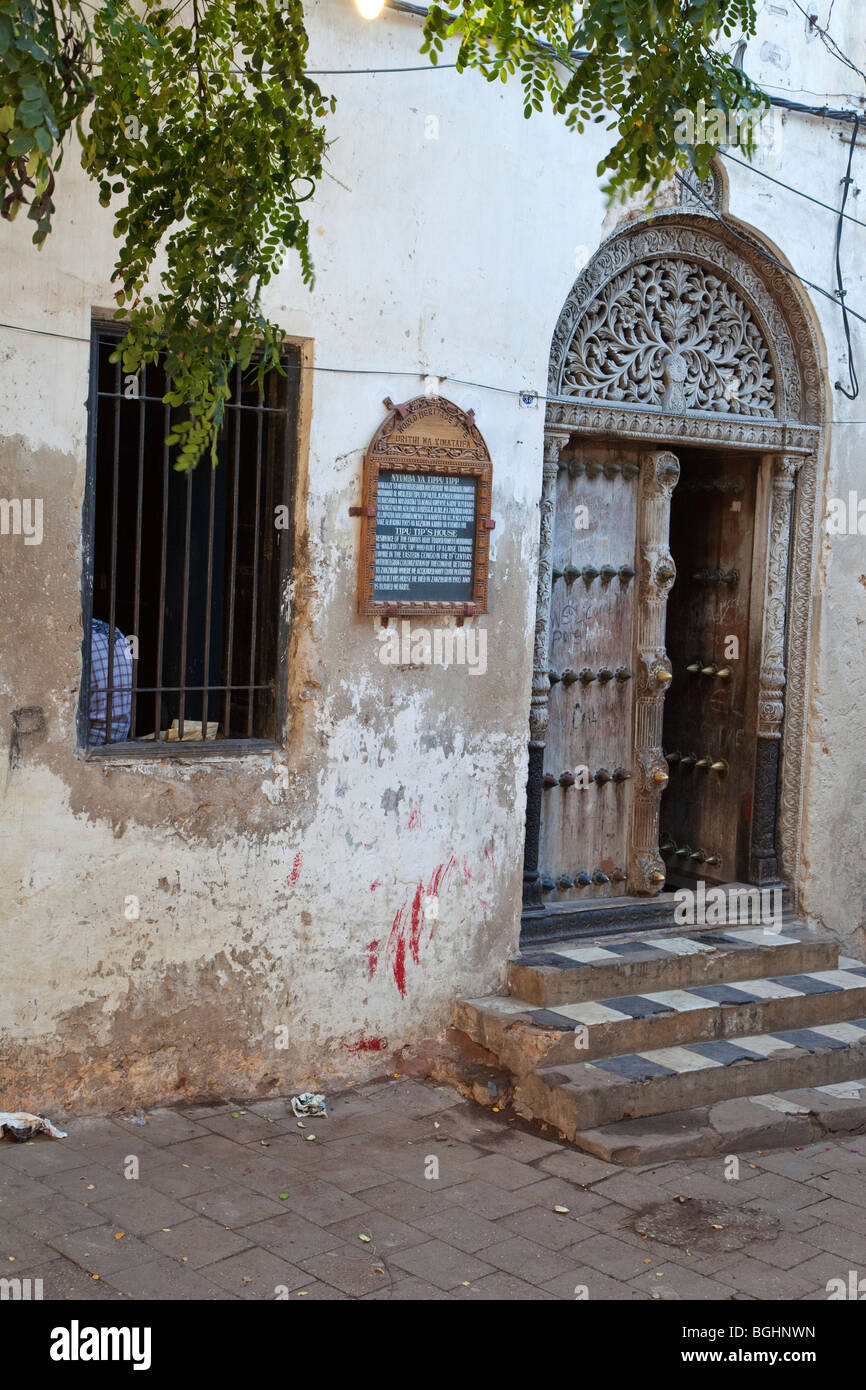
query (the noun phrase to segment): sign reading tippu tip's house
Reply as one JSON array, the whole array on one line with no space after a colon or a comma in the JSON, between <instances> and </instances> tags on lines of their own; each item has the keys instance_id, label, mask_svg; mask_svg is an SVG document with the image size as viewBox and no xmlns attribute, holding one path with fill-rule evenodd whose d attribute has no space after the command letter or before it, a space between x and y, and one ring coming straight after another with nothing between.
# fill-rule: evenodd
<instances>
[{"instance_id":1,"label":"sign reading tippu tip's house","mask_svg":"<svg viewBox=\"0 0 866 1390\"><path fill-rule=\"evenodd\" d=\"M349 509L362 517L359 595L360 614L399 617L447 615L464 617L487 612L488 588L492 463L472 413L441 397L420 396L400 406L384 401L390 413L373 438L365 458L362 507Z\"/></svg>"}]
</instances>

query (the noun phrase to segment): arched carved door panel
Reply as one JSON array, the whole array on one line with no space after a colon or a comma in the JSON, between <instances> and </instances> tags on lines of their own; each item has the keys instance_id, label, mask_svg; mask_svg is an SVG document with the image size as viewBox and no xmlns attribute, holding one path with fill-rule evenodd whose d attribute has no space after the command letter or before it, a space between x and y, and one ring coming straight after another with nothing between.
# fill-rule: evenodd
<instances>
[{"instance_id":1,"label":"arched carved door panel","mask_svg":"<svg viewBox=\"0 0 866 1390\"><path fill-rule=\"evenodd\" d=\"M744 787L754 772L753 798L740 786L732 797L750 825L725 852L755 882L777 881L780 871L795 890L799 862L811 608L810 603L823 403L819 353L809 319L793 282L753 245L685 196L681 208L632 222L602 246L576 281L557 322L552 344L547 406L530 746L524 903L531 914L543 904L542 877L571 872L595 850L634 854L622 841L623 816L613 834L603 813L572 864L574 843L544 807L543 772L560 777L574 751L564 736L558 682L550 686L549 669L559 675L557 650L548 643L561 621L553 547L562 548L562 523L555 520L559 460L595 444L625 462L641 454L702 450L765 457L761 480L750 498L752 533L743 527L744 547L753 539L748 632L743 629L745 609L732 614L732 627L749 645L753 748L740 767ZM720 732L720 743L748 724L744 705L731 705L731 732ZM635 840L633 779L627 782L629 845ZM701 622L718 632L717 616L706 607ZM632 722L632 752L639 746L636 702ZM548 753L547 740L551 712L557 749ZM590 606L586 611L590 636L599 613ZM609 885L597 884L592 893L615 893ZM653 890L619 886L616 894ZM610 745L617 752L622 728ZM633 516L636 546L640 520ZM712 201L724 208L717 188ZM627 506L619 519L629 525Z\"/></svg>"}]
</instances>

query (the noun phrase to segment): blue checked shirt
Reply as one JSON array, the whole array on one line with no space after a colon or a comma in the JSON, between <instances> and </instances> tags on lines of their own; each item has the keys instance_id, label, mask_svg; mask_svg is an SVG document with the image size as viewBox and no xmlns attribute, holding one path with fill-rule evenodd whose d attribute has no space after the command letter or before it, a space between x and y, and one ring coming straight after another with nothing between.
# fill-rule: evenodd
<instances>
[{"instance_id":1,"label":"blue checked shirt","mask_svg":"<svg viewBox=\"0 0 866 1390\"><path fill-rule=\"evenodd\" d=\"M92 623L90 691L88 745L127 740L129 735L131 710L132 662L126 638L115 626L112 674L112 702L110 731L106 739L106 714L109 667L109 626L105 621L93 619Z\"/></svg>"}]
</instances>

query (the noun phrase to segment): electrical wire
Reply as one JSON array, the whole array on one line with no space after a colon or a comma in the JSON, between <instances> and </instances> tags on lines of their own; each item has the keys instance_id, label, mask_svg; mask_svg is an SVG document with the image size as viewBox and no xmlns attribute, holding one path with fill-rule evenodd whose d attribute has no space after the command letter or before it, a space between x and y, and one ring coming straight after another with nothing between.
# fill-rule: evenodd
<instances>
[{"instance_id":1,"label":"electrical wire","mask_svg":"<svg viewBox=\"0 0 866 1390\"><path fill-rule=\"evenodd\" d=\"M817 15L810 15L797 0L794 1L795 6L807 20L811 28L819 34L823 44L827 51L863 79L866 84L866 73L855 64L830 35L828 30L821 27L817 22Z\"/></svg>"},{"instance_id":2,"label":"electrical wire","mask_svg":"<svg viewBox=\"0 0 866 1390\"><path fill-rule=\"evenodd\" d=\"M842 307L843 323L847 346L849 378L852 389L850 391L838 380L833 386L850 400L854 400L859 394L859 385L853 359L853 352L846 300L847 291L844 286L841 264L841 245L844 211L852 181L851 175L853 158L859 127L859 121L854 124L849 148L846 174L842 181L843 193L837 229L835 254L838 294Z\"/></svg>"},{"instance_id":3,"label":"electrical wire","mask_svg":"<svg viewBox=\"0 0 866 1390\"><path fill-rule=\"evenodd\" d=\"M771 181L781 187L831 212L837 217L841 217L858 225L866 227L866 222L838 209L827 203L771 175L757 165L733 156L724 149L720 149L719 154L725 159L735 163Z\"/></svg>"},{"instance_id":4,"label":"electrical wire","mask_svg":"<svg viewBox=\"0 0 866 1390\"><path fill-rule=\"evenodd\" d=\"M758 243L745 236L725 219L712 204L707 201L687 179L675 170L675 176L694 198L704 206L716 220L720 222L731 235L785 273L829 300L838 306L840 302L836 293L827 290L802 276L770 253ZM866 315L849 308L846 312L866 324Z\"/></svg>"}]
</instances>

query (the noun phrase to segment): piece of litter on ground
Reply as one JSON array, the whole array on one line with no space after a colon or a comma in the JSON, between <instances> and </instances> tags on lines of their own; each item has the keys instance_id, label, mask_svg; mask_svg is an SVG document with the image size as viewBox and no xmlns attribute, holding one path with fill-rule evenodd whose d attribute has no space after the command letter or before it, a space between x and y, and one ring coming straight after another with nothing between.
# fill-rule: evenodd
<instances>
[{"instance_id":1,"label":"piece of litter on ground","mask_svg":"<svg viewBox=\"0 0 866 1390\"><path fill-rule=\"evenodd\" d=\"M556 1205L553 1209L557 1214L569 1214L570 1209L565 1206L560 1205Z\"/></svg>"},{"instance_id":2,"label":"piece of litter on ground","mask_svg":"<svg viewBox=\"0 0 866 1390\"><path fill-rule=\"evenodd\" d=\"M369 1235L364 1233L360 1233L358 1239L365 1243L370 1243L373 1238Z\"/></svg>"},{"instance_id":3,"label":"piece of litter on ground","mask_svg":"<svg viewBox=\"0 0 866 1390\"><path fill-rule=\"evenodd\" d=\"M148 1123L145 1111L142 1107L136 1108L136 1110L134 1115L130 1117L130 1123L140 1126L144 1126Z\"/></svg>"},{"instance_id":4,"label":"piece of litter on ground","mask_svg":"<svg viewBox=\"0 0 866 1390\"><path fill-rule=\"evenodd\" d=\"M16 1142L28 1142L34 1134L44 1132L53 1138L62 1139L67 1137L67 1133L61 1130L44 1117L25 1112L0 1112L0 1137L7 1132Z\"/></svg>"},{"instance_id":5,"label":"piece of litter on ground","mask_svg":"<svg viewBox=\"0 0 866 1390\"><path fill-rule=\"evenodd\" d=\"M306 1141L313 1141L317 1138L315 1134L309 1134L304 1136Z\"/></svg>"},{"instance_id":6,"label":"piece of litter on ground","mask_svg":"<svg viewBox=\"0 0 866 1390\"><path fill-rule=\"evenodd\" d=\"M296 1118L326 1116L327 1114L325 1094L308 1092L304 1092L296 1097L291 1097L291 1104L293 1112Z\"/></svg>"}]
</instances>

